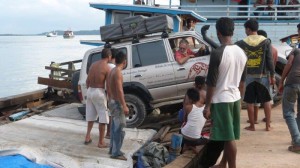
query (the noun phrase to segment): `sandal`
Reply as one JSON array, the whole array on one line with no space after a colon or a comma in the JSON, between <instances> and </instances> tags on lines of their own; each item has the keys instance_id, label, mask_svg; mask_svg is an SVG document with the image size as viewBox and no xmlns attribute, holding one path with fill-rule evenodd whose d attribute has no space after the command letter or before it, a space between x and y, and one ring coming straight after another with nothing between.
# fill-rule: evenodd
<instances>
[{"instance_id":1,"label":"sandal","mask_svg":"<svg viewBox=\"0 0 300 168\"><path fill-rule=\"evenodd\" d=\"M298 146L292 145L294 146L289 146L288 149L289 151L300 154L300 146Z\"/></svg>"},{"instance_id":2,"label":"sandal","mask_svg":"<svg viewBox=\"0 0 300 168\"><path fill-rule=\"evenodd\" d=\"M84 145L87 145L91 143L92 141L92 139L88 140L90 141L86 141L85 140Z\"/></svg>"}]
</instances>

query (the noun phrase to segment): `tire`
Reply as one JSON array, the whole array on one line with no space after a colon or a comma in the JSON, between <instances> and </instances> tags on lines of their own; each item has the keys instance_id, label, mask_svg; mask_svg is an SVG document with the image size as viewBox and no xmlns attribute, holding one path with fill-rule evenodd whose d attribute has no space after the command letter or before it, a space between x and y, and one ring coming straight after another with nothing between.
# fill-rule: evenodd
<instances>
[{"instance_id":1,"label":"tire","mask_svg":"<svg viewBox=\"0 0 300 168\"><path fill-rule=\"evenodd\" d=\"M127 105L129 109L129 116L127 117L126 118L127 127L132 128L137 127L141 125L145 119L147 114L146 107L145 103L138 97L136 95L130 94L125 94L125 100Z\"/></svg>"},{"instance_id":2,"label":"tire","mask_svg":"<svg viewBox=\"0 0 300 168\"><path fill-rule=\"evenodd\" d=\"M71 80L72 84L73 94L78 101L80 101L80 99L78 93L78 84L80 75L80 71L76 71L78 72L74 72L72 76L72 82Z\"/></svg>"}]
</instances>

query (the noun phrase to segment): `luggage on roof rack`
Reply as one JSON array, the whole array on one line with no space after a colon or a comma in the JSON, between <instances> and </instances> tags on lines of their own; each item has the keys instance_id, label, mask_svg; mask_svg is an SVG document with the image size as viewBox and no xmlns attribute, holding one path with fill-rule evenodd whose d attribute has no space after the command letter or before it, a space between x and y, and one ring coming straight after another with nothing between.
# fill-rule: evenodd
<instances>
[{"instance_id":1,"label":"luggage on roof rack","mask_svg":"<svg viewBox=\"0 0 300 168\"><path fill-rule=\"evenodd\" d=\"M125 18L121 23L108 25L104 26L101 26L100 29L101 40L107 42L111 42L116 41L127 38L134 37L139 37L150 34L154 33L163 32L171 32L173 29L173 19L170 17L166 15L162 15L150 17L148 18L144 16L136 16Z\"/></svg>"}]
</instances>

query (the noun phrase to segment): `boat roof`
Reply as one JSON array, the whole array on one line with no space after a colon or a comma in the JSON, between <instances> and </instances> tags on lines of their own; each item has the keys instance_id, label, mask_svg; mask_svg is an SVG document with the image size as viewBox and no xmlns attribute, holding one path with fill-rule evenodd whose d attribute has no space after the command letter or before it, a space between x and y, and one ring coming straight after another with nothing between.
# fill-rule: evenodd
<instances>
[{"instance_id":1,"label":"boat roof","mask_svg":"<svg viewBox=\"0 0 300 168\"><path fill-rule=\"evenodd\" d=\"M98 3L90 3L90 7L96 8L97 9L106 11L107 10L116 10L123 11L140 12L144 12L157 13L171 15L185 15L191 17L192 17L192 19L198 22L205 22L207 19L204 17L198 14L193 11L189 10L176 9L172 8L166 8L150 6L142 5L134 5L122 4L118 4Z\"/></svg>"},{"instance_id":2,"label":"boat roof","mask_svg":"<svg viewBox=\"0 0 300 168\"><path fill-rule=\"evenodd\" d=\"M294 38L298 38L299 35L297 34L293 34L288 36L287 36L280 39L281 42L285 42L289 40L287 39Z\"/></svg>"}]
</instances>

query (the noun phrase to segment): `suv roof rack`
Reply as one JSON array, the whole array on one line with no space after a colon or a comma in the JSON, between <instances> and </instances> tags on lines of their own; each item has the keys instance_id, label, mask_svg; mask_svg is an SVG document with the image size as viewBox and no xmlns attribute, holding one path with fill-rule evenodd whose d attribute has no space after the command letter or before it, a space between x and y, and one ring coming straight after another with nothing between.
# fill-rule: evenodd
<instances>
[{"instance_id":1,"label":"suv roof rack","mask_svg":"<svg viewBox=\"0 0 300 168\"><path fill-rule=\"evenodd\" d=\"M150 34L162 32L171 32L173 29L173 20L170 16L166 15L162 15L150 17L149 18L139 15L137 16L129 17L124 19L121 23L108 25L100 27L101 40L105 42L117 42L127 38L133 38L133 42L137 42L139 37L143 37ZM163 38L167 37L165 33L162 34L164 34Z\"/></svg>"}]
</instances>

